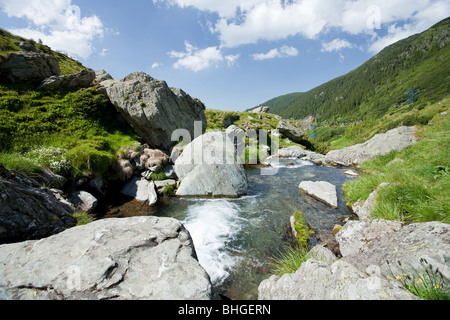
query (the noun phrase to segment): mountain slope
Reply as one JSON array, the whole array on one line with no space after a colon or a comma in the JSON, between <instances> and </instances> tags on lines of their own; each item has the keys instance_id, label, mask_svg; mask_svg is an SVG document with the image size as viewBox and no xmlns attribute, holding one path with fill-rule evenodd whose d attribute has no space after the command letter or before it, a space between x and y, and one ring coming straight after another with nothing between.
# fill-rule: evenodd
<instances>
[{"instance_id":1,"label":"mountain slope","mask_svg":"<svg viewBox=\"0 0 450 320\"><path fill-rule=\"evenodd\" d=\"M19 36L12 34L5 30L0 28L0 63L11 53L17 52L23 50L18 46L22 42L30 43L38 52L46 53L54 56L58 62L62 75L66 75L76 73L86 69L80 62L73 59L62 53L54 51L49 47L43 44L39 41L38 43L33 40L23 38Z\"/></svg>"},{"instance_id":2,"label":"mountain slope","mask_svg":"<svg viewBox=\"0 0 450 320\"><path fill-rule=\"evenodd\" d=\"M272 99L262 104L271 107L270 112L286 118L300 119L313 114L317 121L345 122L359 120L369 117L376 118L405 104L409 97L409 92L415 88L418 92L417 96L419 106L425 103L438 101L447 95L450 90L450 18L447 18L421 34L415 35L389 46L357 69L309 91L305 93L296 93Z\"/></svg>"}]
</instances>

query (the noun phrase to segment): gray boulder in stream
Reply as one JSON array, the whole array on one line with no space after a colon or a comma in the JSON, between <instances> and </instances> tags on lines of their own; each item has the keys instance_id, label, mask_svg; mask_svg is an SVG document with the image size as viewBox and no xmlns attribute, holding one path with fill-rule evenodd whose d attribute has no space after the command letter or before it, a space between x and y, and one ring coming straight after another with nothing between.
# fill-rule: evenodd
<instances>
[{"instance_id":1,"label":"gray boulder in stream","mask_svg":"<svg viewBox=\"0 0 450 320\"><path fill-rule=\"evenodd\" d=\"M209 276L199 264L190 234L178 220L169 218L147 217L98 220L89 224L67 230L57 235L38 241L30 241L0 246L0 260L2 264L0 271L0 299L25 300L160 300L209 300L215 297Z\"/></svg>"},{"instance_id":2,"label":"gray boulder in stream","mask_svg":"<svg viewBox=\"0 0 450 320\"><path fill-rule=\"evenodd\" d=\"M191 142L184 150L180 157L176 160L174 168L177 175L182 181L176 194L179 196L221 196L236 197L247 194L248 184L246 172L244 166L235 161L235 147L233 142L227 136L224 132L208 132Z\"/></svg>"},{"instance_id":3,"label":"gray boulder in stream","mask_svg":"<svg viewBox=\"0 0 450 320\"><path fill-rule=\"evenodd\" d=\"M186 129L194 138L194 123L197 121L202 123L202 130L205 130L207 122L204 112L204 104L199 100L193 98L180 89L173 88L169 88L166 82L155 79L148 75L142 72L137 72L129 75L122 80L109 80L101 82L101 86L106 89L106 93L112 103L116 108L147 144L154 148L168 150L173 146L172 135L175 130L180 129Z\"/></svg>"}]
</instances>

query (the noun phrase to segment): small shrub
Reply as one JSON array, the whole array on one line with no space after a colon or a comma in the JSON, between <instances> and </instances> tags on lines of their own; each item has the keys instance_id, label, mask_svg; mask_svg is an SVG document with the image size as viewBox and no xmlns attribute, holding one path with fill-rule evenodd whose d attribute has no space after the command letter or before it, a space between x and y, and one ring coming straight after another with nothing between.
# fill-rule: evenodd
<instances>
[{"instance_id":1,"label":"small shrub","mask_svg":"<svg viewBox=\"0 0 450 320\"><path fill-rule=\"evenodd\" d=\"M163 191L163 195L168 195L166 196L172 195L174 194L175 188L171 185L165 185Z\"/></svg>"},{"instance_id":2,"label":"small shrub","mask_svg":"<svg viewBox=\"0 0 450 320\"><path fill-rule=\"evenodd\" d=\"M79 226L88 224L94 221L95 220L92 216L85 212L77 212L73 214L73 218L74 217L76 221L76 225Z\"/></svg>"},{"instance_id":3,"label":"small shrub","mask_svg":"<svg viewBox=\"0 0 450 320\"><path fill-rule=\"evenodd\" d=\"M271 269L272 273L280 277L286 274L293 273L297 271L303 263L307 261L310 257L308 252L306 248L300 247L302 248L287 247L283 251L279 251L277 255L269 260L268 264Z\"/></svg>"},{"instance_id":4,"label":"small shrub","mask_svg":"<svg viewBox=\"0 0 450 320\"><path fill-rule=\"evenodd\" d=\"M150 180L156 181L160 181L167 180L167 177L165 173L161 171L157 171L152 173L150 178L152 179Z\"/></svg>"}]
</instances>

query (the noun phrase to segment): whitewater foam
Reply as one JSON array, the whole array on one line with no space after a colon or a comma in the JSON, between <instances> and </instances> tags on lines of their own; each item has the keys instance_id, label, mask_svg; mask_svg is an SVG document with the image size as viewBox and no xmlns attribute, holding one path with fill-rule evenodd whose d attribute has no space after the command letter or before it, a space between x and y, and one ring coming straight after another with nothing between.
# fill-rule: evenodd
<instances>
[{"instance_id":1,"label":"whitewater foam","mask_svg":"<svg viewBox=\"0 0 450 320\"><path fill-rule=\"evenodd\" d=\"M190 233L193 240L198 259L200 263L209 275L213 284L220 285L229 276L232 269L240 262L240 258L232 254L233 247L231 243L239 233L245 220L240 217L240 210L239 206L231 201L222 199L215 199L212 201L206 201L198 203L189 207L186 218L182 223Z\"/></svg>"}]
</instances>

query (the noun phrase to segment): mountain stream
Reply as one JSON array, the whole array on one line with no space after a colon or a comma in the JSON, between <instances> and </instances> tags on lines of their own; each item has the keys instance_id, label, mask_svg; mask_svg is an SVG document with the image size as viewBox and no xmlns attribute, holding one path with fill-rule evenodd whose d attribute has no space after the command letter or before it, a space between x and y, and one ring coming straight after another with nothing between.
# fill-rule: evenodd
<instances>
[{"instance_id":1,"label":"mountain stream","mask_svg":"<svg viewBox=\"0 0 450 320\"><path fill-rule=\"evenodd\" d=\"M155 207L150 208L141 204L134 200L115 206L106 217L126 217L140 215L151 215L176 218L184 224L192 236L199 261L210 276L214 286L219 293L231 299L244 300L257 300L259 283L272 275L267 263L290 243L289 231L290 218L296 210L302 211L307 221L316 231L315 238L327 239L336 224L341 224L350 214L342 193L342 184L351 178L344 174L345 168L317 166L309 162L296 159L280 159L280 163L274 171L274 175L261 175L261 169L255 167L247 170L249 185L248 195L237 199L174 198L166 198ZM338 195L338 209L334 209L302 193L298 188L300 182L305 180L318 181L327 181L337 186Z\"/></svg>"}]
</instances>

